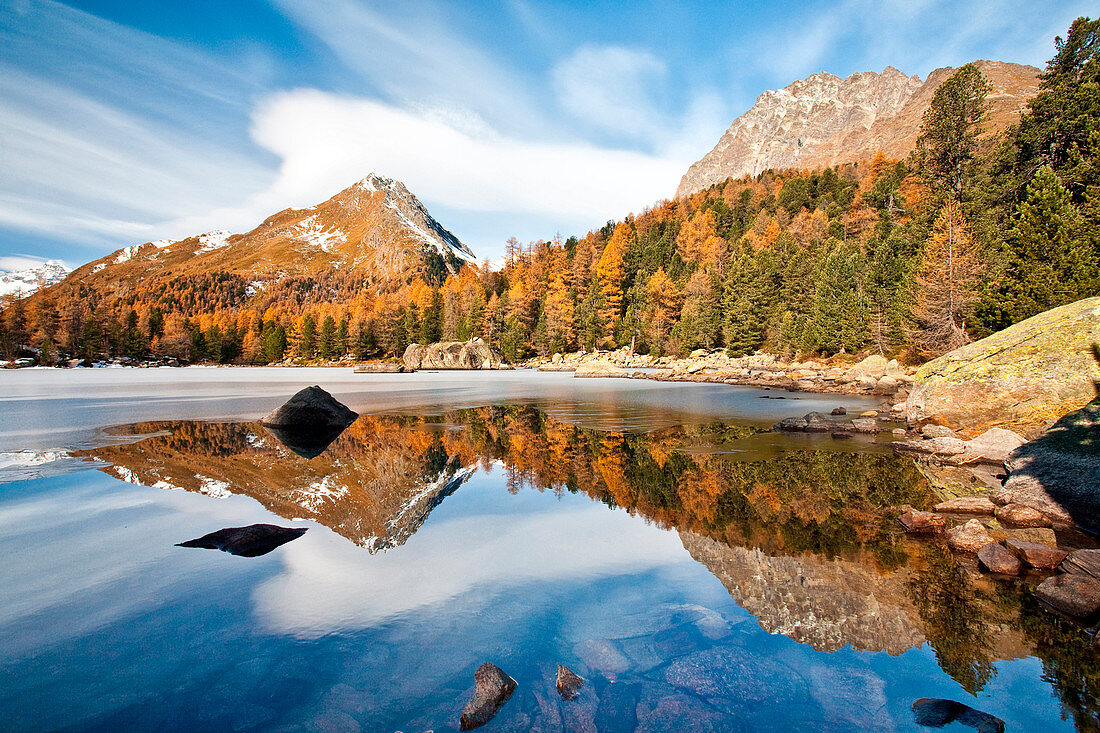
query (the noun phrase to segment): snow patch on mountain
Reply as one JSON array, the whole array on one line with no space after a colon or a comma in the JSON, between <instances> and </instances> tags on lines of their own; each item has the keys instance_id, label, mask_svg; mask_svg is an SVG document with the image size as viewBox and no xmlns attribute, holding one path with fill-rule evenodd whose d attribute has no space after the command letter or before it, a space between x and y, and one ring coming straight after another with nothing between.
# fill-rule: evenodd
<instances>
[{"instance_id":1,"label":"snow patch on mountain","mask_svg":"<svg viewBox=\"0 0 1100 733\"><path fill-rule=\"evenodd\" d=\"M229 243L229 238L233 236L231 232L224 230L217 230L198 236L201 247L195 253L212 251L226 247Z\"/></svg>"},{"instance_id":2,"label":"snow patch on mountain","mask_svg":"<svg viewBox=\"0 0 1100 733\"><path fill-rule=\"evenodd\" d=\"M43 287L59 282L65 278L70 271L62 262L55 260L49 260L39 265L21 270L8 272L0 271L0 297L11 296L19 298L28 296Z\"/></svg>"},{"instance_id":3,"label":"snow patch on mountain","mask_svg":"<svg viewBox=\"0 0 1100 733\"><path fill-rule=\"evenodd\" d=\"M298 224L293 229L295 239L317 247L326 252L331 252L335 245L342 244L347 241L346 233L338 229L324 227L317 219L317 215L312 215Z\"/></svg>"}]
</instances>

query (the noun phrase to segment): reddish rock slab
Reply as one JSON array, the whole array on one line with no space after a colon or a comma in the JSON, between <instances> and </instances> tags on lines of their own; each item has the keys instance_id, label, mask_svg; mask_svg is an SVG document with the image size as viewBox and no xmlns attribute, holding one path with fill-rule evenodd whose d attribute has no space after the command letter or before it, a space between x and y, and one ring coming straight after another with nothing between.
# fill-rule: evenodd
<instances>
[{"instance_id":1,"label":"reddish rock slab","mask_svg":"<svg viewBox=\"0 0 1100 733\"><path fill-rule=\"evenodd\" d=\"M942 512L964 514L989 515L994 514L996 507L989 498L981 496L971 496L967 497L960 497L941 502L934 507L935 512Z\"/></svg>"},{"instance_id":2,"label":"reddish rock slab","mask_svg":"<svg viewBox=\"0 0 1100 733\"><path fill-rule=\"evenodd\" d=\"M978 552L979 567L986 572L1007 575L1018 575L1022 567L1021 561L1010 551L999 543L993 542L985 545Z\"/></svg>"},{"instance_id":3,"label":"reddish rock slab","mask_svg":"<svg viewBox=\"0 0 1100 733\"><path fill-rule=\"evenodd\" d=\"M1062 564L1061 569L1067 573L1084 574L1100 579L1100 549L1085 549L1071 552Z\"/></svg>"},{"instance_id":4,"label":"reddish rock slab","mask_svg":"<svg viewBox=\"0 0 1100 733\"><path fill-rule=\"evenodd\" d=\"M1061 562L1069 556L1067 552L1038 543L1021 540L1009 537L1005 542L1006 547L1010 550L1027 565L1038 570L1052 570L1058 567Z\"/></svg>"},{"instance_id":5,"label":"reddish rock slab","mask_svg":"<svg viewBox=\"0 0 1100 733\"><path fill-rule=\"evenodd\" d=\"M1047 578L1036 588L1035 597L1066 615L1079 619L1087 620L1100 615L1100 580L1084 574L1068 573Z\"/></svg>"},{"instance_id":6,"label":"reddish rock slab","mask_svg":"<svg viewBox=\"0 0 1100 733\"><path fill-rule=\"evenodd\" d=\"M972 519L964 524L952 528L945 533L948 545L952 550L960 552L977 552L986 545L994 541L992 537L984 525L976 519Z\"/></svg>"},{"instance_id":7,"label":"reddish rock slab","mask_svg":"<svg viewBox=\"0 0 1100 733\"><path fill-rule=\"evenodd\" d=\"M943 531L945 523L943 518L931 512L916 510L908 510L897 517L907 533L920 534L935 534Z\"/></svg>"},{"instance_id":8,"label":"reddish rock slab","mask_svg":"<svg viewBox=\"0 0 1100 733\"><path fill-rule=\"evenodd\" d=\"M1046 528L1052 526L1051 520L1038 510L1022 504L1009 503L996 509L995 515L1000 522L1010 526L1029 528Z\"/></svg>"}]
</instances>

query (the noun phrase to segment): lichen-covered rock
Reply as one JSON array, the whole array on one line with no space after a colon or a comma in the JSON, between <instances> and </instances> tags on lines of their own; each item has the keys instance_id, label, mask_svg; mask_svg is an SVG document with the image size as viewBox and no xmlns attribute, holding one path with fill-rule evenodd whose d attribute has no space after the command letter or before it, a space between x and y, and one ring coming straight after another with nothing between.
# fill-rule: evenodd
<instances>
[{"instance_id":1,"label":"lichen-covered rock","mask_svg":"<svg viewBox=\"0 0 1100 733\"><path fill-rule=\"evenodd\" d=\"M428 345L410 344L403 353L403 364L410 369L472 370L481 369L511 369L501 353L480 338L476 337L467 342L442 342Z\"/></svg>"},{"instance_id":2,"label":"lichen-covered rock","mask_svg":"<svg viewBox=\"0 0 1100 733\"><path fill-rule=\"evenodd\" d=\"M1004 464L1010 473L999 498L1005 502L1022 504L1034 508L1056 522L1073 523L1092 531L1100 531L1100 397L1083 408L1064 416L1038 438L1022 445L1011 453Z\"/></svg>"},{"instance_id":3,"label":"lichen-covered rock","mask_svg":"<svg viewBox=\"0 0 1100 733\"><path fill-rule=\"evenodd\" d=\"M1086 404L1095 396L1093 381L1100 373L1091 353L1092 344L1100 340L1100 297L1094 297L1049 310L976 342L969 344L925 364L917 373L914 388L907 399L906 418L913 425L932 419L955 429L974 430L996 426L1009 428L1028 437L1036 436L1044 424Z\"/></svg>"}]
</instances>

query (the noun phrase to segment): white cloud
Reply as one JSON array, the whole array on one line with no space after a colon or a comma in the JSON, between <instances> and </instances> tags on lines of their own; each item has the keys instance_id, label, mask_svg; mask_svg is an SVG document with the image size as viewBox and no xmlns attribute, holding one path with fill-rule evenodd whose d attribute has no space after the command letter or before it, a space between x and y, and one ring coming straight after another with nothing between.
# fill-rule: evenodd
<instances>
[{"instance_id":1,"label":"white cloud","mask_svg":"<svg viewBox=\"0 0 1100 733\"><path fill-rule=\"evenodd\" d=\"M584 46L555 66L551 72L559 105L571 114L602 129L650 140L665 127L663 113L658 110L656 98L668 75L665 64L648 52L613 46Z\"/></svg>"},{"instance_id":2,"label":"white cloud","mask_svg":"<svg viewBox=\"0 0 1100 733\"><path fill-rule=\"evenodd\" d=\"M253 139L282 160L275 183L242 205L173 221L172 230L196 231L214 226L231 229L254 225L265 216L287 206L310 206L373 171L402 180L425 202L468 211L538 214L565 220L585 220L597 224L668 196L683 169L682 161L635 152L604 149L584 144L552 144L507 137L481 125L474 133L445 114L401 108L373 100L341 96L311 89L277 94L260 104L254 116Z\"/></svg>"},{"instance_id":3,"label":"white cloud","mask_svg":"<svg viewBox=\"0 0 1100 733\"><path fill-rule=\"evenodd\" d=\"M0 256L0 272L10 272L35 268L45 263L48 259L32 255L18 254L12 255Z\"/></svg>"},{"instance_id":4,"label":"white cloud","mask_svg":"<svg viewBox=\"0 0 1100 733\"><path fill-rule=\"evenodd\" d=\"M258 587L253 594L256 616L274 632L314 639L336 630L370 627L418 609L443 606L472 591L480 591L468 602L474 606L491 603L496 594L529 583L544 585L564 581L576 584L604 577L637 574L678 564L694 564L676 533L654 527L620 510L613 511L584 498L568 497L568 505L505 518L473 516L437 521L430 520L403 546L363 560L366 551L329 532L310 532L301 540L279 548L286 570Z\"/></svg>"}]
</instances>

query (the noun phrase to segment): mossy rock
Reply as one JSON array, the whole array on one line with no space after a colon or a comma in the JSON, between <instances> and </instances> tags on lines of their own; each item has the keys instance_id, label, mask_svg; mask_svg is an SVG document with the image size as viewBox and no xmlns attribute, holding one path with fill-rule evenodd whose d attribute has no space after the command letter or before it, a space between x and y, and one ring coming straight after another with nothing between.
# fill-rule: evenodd
<instances>
[{"instance_id":1,"label":"mossy rock","mask_svg":"<svg viewBox=\"0 0 1100 733\"><path fill-rule=\"evenodd\" d=\"M916 373L914 388L907 401L906 418L911 423L934 422L972 434L994 427L1006 427L1033 439L1050 422L1085 405L1096 396L1096 383L1100 374L1092 349L1094 343L1100 342L1100 297L1093 297L1047 311L929 362Z\"/></svg>"}]
</instances>

